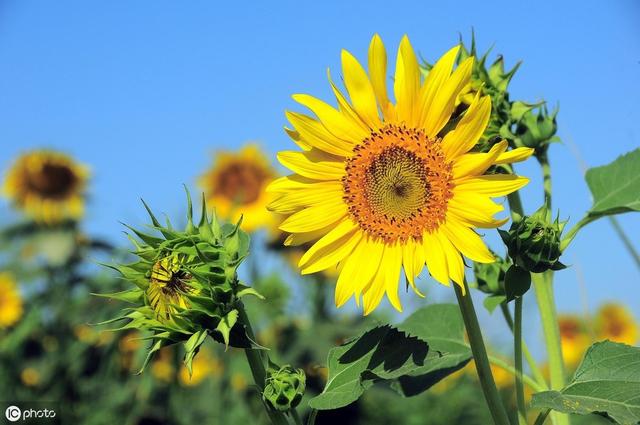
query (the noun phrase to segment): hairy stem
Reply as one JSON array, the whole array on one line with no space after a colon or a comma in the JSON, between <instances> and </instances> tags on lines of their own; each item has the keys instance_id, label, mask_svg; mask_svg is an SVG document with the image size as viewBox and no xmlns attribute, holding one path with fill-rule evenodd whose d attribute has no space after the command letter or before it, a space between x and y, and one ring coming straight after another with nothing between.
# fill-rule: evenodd
<instances>
[{"instance_id":1,"label":"hairy stem","mask_svg":"<svg viewBox=\"0 0 640 425\"><path fill-rule=\"evenodd\" d=\"M523 302L522 297L517 297L514 301L514 327L513 331L514 337L514 360L516 372L515 376L516 392L516 400L521 424L526 425L526 410L524 394L523 373L522 334L522 312Z\"/></svg>"},{"instance_id":2,"label":"hairy stem","mask_svg":"<svg viewBox=\"0 0 640 425\"><path fill-rule=\"evenodd\" d=\"M495 384L492 374L485 346L469 290L465 279L463 283L464 287L464 292L459 286L454 284L455 293L457 298L459 307L464 321L471 348L476 365L479 380L488 406L494 421L495 425L509 425L509 419Z\"/></svg>"},{"instance_id":3,"label":"hairy stem","mask_svg":"<svg viewBox=\"0 0 640 425\"><path fill-rule=\"evenodd\" d=\"M259 350L251 348L245 348L245 354L253 376L255 383L259 389L261 394L264 389L266 376L265 361L262 350ZM238 308L240 321L245 327L248 337L255 341L255 337L250 322L243 304L239 303ZM273 425L288 425L288 421L282 413L271 409L265 404L265 410Z\"/></svg>"},{"instance_id":4,"label":"hairy stem","mask_svg":"<svg viewBox=\"0 0 640 425\"><path fill-rule=\"evenodd\" d=\"M538 391L542 391L548 389L548 385L545 378L532 355L526 343L523 338L522 343L522 348L524 356L536 382L541 389ZM507 305L502 303L500 306L504 317L507 324L512 332L514 331L513 319Z\"/></svg>"},{"instance_id":5,"label":"hairy stem","mask_svg":"<svg viewBox=\"0 0 640 425\"><path fill-rule=\"evenodd\" d=\"M552 390L559 390L563 388L565 384L565 374L561 343L553 290L552 282L553 273L549 271L542 273L531 273L541 319L547 352L550 376L550 385ZM565 425L569 423L568 415L554 414L554 422L558 425Z\"/></svg>"}]
</instances>

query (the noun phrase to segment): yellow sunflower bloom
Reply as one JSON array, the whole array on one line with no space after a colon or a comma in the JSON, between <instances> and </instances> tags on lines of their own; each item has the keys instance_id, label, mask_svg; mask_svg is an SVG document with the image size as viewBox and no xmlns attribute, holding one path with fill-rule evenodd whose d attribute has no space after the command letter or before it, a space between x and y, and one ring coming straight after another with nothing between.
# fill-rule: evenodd
<instances>
[{"instance_id":1,"label":"yellow sunflower bloom","mask_svg":"<svg viewBox=\"0 0 640 425\"><path fill-rule=\"evenodd\" d=\"M78 219L84 214L84 198L89 172L87 167L76 162L68 156L61 153L48 150L35 150L20 156L10 168L7 173L3 186L3 193L18 208L22 210L36 221L50 224L55 223L67 218Z\"/></svg>"},{"instance_id":2,"label":"yellow sunflower bloom","mask_svg":"<svg viewBox=\"0 0 640 425\"><path fill-rule=\"evenodd\" d=\"M622 305L612 303L601 306L596 315L595 320L596 334L599 340L606 339L631 345L635 345L638 340L639 334L639 330L638 325L634 319L633 315Z\"/></svg>"},{"instance_id":3,"label":"yellow sunflower bloom","mask_svg":"<svg viewBox=\"0 0 640 425\"><path fill-rule=\"evenodd\" d=\"M417 59L407 36L402 39L397 57L393 88L395 103L391 101L387 88L387 64L385 48L376 34L369 45L368 73L348 51L342 51L343 80L350 100L330 81L338 103L337 109L309 95L299 94L292 97L312 112L316 117L294 112L286 114L293 127L286 132L303 150L279 152L280 163L296 173L276 180L267 189L276 196L268 208L287 217L279 228L290 234L285 244L296 245L317 241L298 262L303 274L318 272L338 265L340 271L335 294L336 305L340 306L353 296L364 304L364 313L368 314L378 306L385 292L393 307L402 310L398 294L400 272L403 268L408 281L417 293L415 279L426 265L435 280L448 286L451 280L462 286L464 277L463 255L477 262L491 262L495 259L473 227L495 228L507 222L493 217L504 208L490 200L516 191L527 183L528 179L513 175L484 175L491 165L522 161L532 154L532 149L507 150L507 141L498 142L488 153L469 153L483 133L491 113L491 98L477 96L458 122L448 126L459 92L470 82L473 57L465 60L453 71L459 46L452 48L435 65L426 78L421 78Z\"/></svg>"},{"instance_id":4,"label":"yellow sunflower bloom","mask_svg":"<svg viewBox=\"0 0 640 425\"><path fill-rule=\"evenodd\" d=\"M564 363L571 368L575 368L581 360L587 348L591 343L591 339L589 336L582 319L574 315L560 315L558 319Z\"/></svg>"},{"instance_id":5,"label":"yellow sunflower bloom","mask_svg":"<svg viewBox=\"0 0 640 425\"><path fill-rule=\"evenodd\" d=\"M0 272L0 329L7 328L15 324L21 317L23 313L23 305L17 284L12 275L6 272Z\"/></svg>"},{"instance_id":6,"label":"yellow sunflower bloom","mask_svg":"<svg viewBox=\"0 0 640 425\"><path fill-rule=\"evenodd\" d=\"M221 151L216 154L212 168L199 178L199 185L204 189L207 202L211 205L215 206L216 214L222 219L236 223L242 214L243 219L242 226L243 230L250 232L269 225L273 215L266 210L269 198L265 190L267 185L276 177L276 173L257 145L251 144L245 146L238 152Z\"/></svg>"},{"instance_id":7,"label":"yellow sunflower bloom","mask_svg":"<svg viewBox=\"0 0 640 425\"><path fill-rule=\"evenodd\" d=\"M194 292L188 281L193 277L187 272L183 268L180 255L176 254L172 254L161 259L154 264L151 271L147 293L149 299L149 303L156 313L159 320L166 321L171 320L171 316L178 312L176 306L184 309L188 307L188 301L185 293Z\"/></svg>"}]
</instances>

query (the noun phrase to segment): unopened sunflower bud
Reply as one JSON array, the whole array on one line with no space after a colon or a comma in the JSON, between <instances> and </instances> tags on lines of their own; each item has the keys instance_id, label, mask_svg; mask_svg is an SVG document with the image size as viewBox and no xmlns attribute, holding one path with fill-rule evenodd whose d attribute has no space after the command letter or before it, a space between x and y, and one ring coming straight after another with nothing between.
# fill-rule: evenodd
<instances>
[{"instance_id":1,"label":"unopened sunflower bud","mask_svg":"<svg viewBox=\"0 0 640 425\"><path fill-rule=\"evenodd\" d=\"M306 386L306 377L303 370L294 368L288 365L277 368L269 368L263 392L263 400L272 408L279 411L288 411L297 406L300 402L304 394Z\"/></svg>"},{"instance_id":2,"label":"unopened sunflower bud","mask_svg":"<svg viewBox=\"0 0 640 425\"><path fill-rule=\"evenodd\" d=\"M497 260L492 263L484 263L474 262L473 268L476 279L477 286L479 290L485 293L493 295L505 295L505 288L504 284L506 271L510 268L511 262L497 255L494 255Z\"/></svg>"},{"instance_id":3,"label":"unopened sunflower bud","mask_svg":"<svg viewBox=\"0 0 640 425\"><path fill-rule=\"evenodd\" d=\"M523 114L516 127L513 140L516 147L528 147L540 150L544 148L557 139L555 136L557 129L556 117L559 109L554 109L550 115L545 105L538 110L537 114L531 110L527 111Z\"/></svg>"},{"instance_id":4,"label":"unopened sunflower bud","mask_svg":"<svg viewBox=\"0 0 640 425\"><path fill-rule=\"evenodd\" d=\"M509 231L499 231L503 241L508 249L508 253L515 264L530 272L539 273L548 270L559 270L567 267L559 261L561 253L561 234L567 222L559 222L558 217L552 222L550 218L550 213L544 205L531 216L519 217L514 219Z\"/></svg>"}]
</instances>

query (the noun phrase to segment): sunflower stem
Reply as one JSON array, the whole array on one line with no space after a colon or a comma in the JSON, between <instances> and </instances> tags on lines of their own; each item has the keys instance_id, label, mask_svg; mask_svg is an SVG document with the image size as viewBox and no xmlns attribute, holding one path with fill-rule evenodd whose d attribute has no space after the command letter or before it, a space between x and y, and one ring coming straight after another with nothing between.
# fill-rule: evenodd
<instances>
[{"instance_id":1,"label":"sunflower stem","mask_svg":"<svg viewBox=\"0 0 640 425\"><path fill-rule=\"evenodd\" d=\"M513 330L514 338L514 361L516 372L515 377L517 406L519 413L519 420L522 425L526 425L526 408L524 395L523 372L523 361L522 326L522 315L523 301L522 297L517 297L514 301L514 326Z\"/></svg>"},{"instance_id":2,"label":"sunflower stem","mask_svg":"<svg viewBox=\"0 0 640 425\"><path fill-rule=\"evenodd\" d=\"M565 385L565 374L560 335L556 310L552 282L553 273L548 271L543 273L532 273L532 278L541 319L547 352L550 375L550 387L554 390L561 390ZM565 425L569 424L569 417L563 414L559 414L554 412L551 417L556 425Z\"/></svg>"},{"instance_id":3,"label":"sunflower stem","mask_svg":"<svg viewBox=\"0 0 640 425\"><path fill-rule=\"evenodd\" d=\"M523 353L535 381L541 389L537 391L543 391L549 388L545 378L532 355L524 339L522 339L522 349ZM500 306L504 317L507 324L512 332L514 331L513 319L509 310L507 304L501 304Z\"/></svg>"},{"instance_id":4,"label":"sunflower stem","mask_svg":"<svg viewBox=\"0 0 640 425\"><path fill-rule=\"evenodd\" d=\"M465 279L463 282L464 292L459 286L454 284L454 288L460 310L464 321L472 352L476 365L479 380L489 409L496 425L510 425L508 416L495 384L482 335L467 283Z\"/></svg>"},{"instance_id":5,"label":"sunflower stem","mask_svg":"<svg viewBox=\"0 0 640 425\"><path fill-rule=\"evenodd\" d=\"M245 354L254 379L255 383L259 389L261 396L264 389L266 377L265 359L261 350L250 348L245 348ZM249 338L255 341L255 336L253 331L247 314L243 304L239 301L237 308L239 315L240 322L245 326L246 332ZM263 403L267 414L269 417L273 425L289 425L289 422L283 413L275 411Z\"/></svg>"},{"instance_id":6,"label":"sunflower stem","mask_svg":"<svg viewBox=\"0 0 640 425\"><path fill-rule=\"evenodd\" d=\"M540 165L542 172L543 180L544 200L545 204L550 211L551 209L552 191L551 170L547 154L547 148L545 148L536 155L536 157Z\"/></svg>"},{"instance_id":7,"label":"sunflower stem","mask_svg":"<svg viewBox=\"0 0 640 425\"><path fill-rule=\"evenodd\" d=\"M489 362L493 365L502 369L509 373L515 377L516 373L516 369L511 365L498 357L488 355ZM540 392L545 391L548 389L546 386L542 385L535 380L531 377L523 373L522 378L523 382L536 392Z\"/></svg>"}]
</instances>

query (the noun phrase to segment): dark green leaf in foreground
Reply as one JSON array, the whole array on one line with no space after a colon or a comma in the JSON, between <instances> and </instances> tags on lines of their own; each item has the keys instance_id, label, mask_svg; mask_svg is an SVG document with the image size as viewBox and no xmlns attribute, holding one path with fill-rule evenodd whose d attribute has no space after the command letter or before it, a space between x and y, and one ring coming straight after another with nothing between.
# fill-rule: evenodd
<instances>
[{"instance_id":1,"label":"dark green leaf in foreground","mask_svg":"<svg viewBox=\"0 0 640 425\"><path fill-rule=\"evenodd\" d=\"M587 352L572 381L562 391L547 391L539 393L533 395L532 407L539 408L549 408L565 413L584 414L595 413L606 417L622 425L640 424L640 348L606 341L593 344Z\"/></svg>"},{"instance_id":2,"label":"dark green leaf in foreground","mask_svg":"<svg viewBox=\"0 0 640 425\"><path fill-rule=\"evenodd\" d=\"M387 325L374 328L344 344L331 350L328 357L329 376L326 386L322 393L310 401L310 406L319 410L334 409L345 406L357 400L365 390L377 382L385 382L404 395L415 395L425 390L449 374L463 367L471 359L471 354L463 339L463 326L461 318L455 305L432 305L419 310L397 327Z\"/></svg>"},{"instance_id":3,"label":"dark green leaf in foreground","mask_svg":"<svg viewBox=\"0 0 640 425\"><path fill-rule=\"evenodd\" d=\"M640 169L640 148L621 156L611 163L607 165L589 169L586 174L586 180L593 196L593 206L589 212L590 216L596 217L634 211L640 211Z\"/></svg>"}]
</instances>

